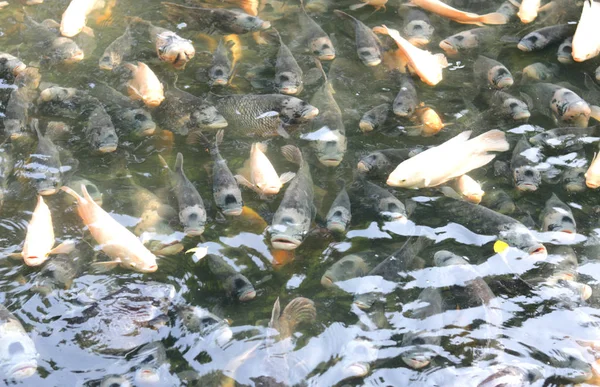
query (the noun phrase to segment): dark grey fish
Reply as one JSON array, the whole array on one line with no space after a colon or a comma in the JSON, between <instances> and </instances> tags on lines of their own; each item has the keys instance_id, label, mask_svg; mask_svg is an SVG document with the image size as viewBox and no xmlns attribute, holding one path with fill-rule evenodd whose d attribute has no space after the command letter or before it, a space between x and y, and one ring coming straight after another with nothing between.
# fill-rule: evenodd
<instances>
[{"instance_id":1,"label":"dark grey fish","mask_svg":"<svg viewBox=\"0 0 600 387\"><path fill-rule=\"evenodd\" d=\"M364 114L359 122L359 126L360 130L364 133L370 132L376 130L382 126L385 122L387 120L390 109L390 105L388 103L384 103L375 107Z\"/></svg>"},{"instance_id":2,"label":"dark grey fish","mask_svg":"<svg viewBox=\"0 0 600 387\"><path fill-rule=\"evenodd\" d=\"M98 104L89 114L87 124L83 130L88 142L94 150L100 153L108 153L113 152L117 149L118 143L118 136L110 116L106 111L102 105Z\"/></svg>"},{"instance_id":3,"label":"dark grey fish","mask_svg":"<svg viewBox=\"0 0 600 387\"><path fill-rule=\"evenodd\" d=\"M477 385L477 387L509 387L513 386L515 387L529 385L543 378L543 374L536 368L528 369L510 365L512 366L506 366L486 378Z\"/></svg>"},{"instance_id":4,"label":"dark grey fish","mask_svg":"<svg viewBox=\"0 0 600 387\"><path fill-rule=\"evenodd\" d=\"M101 387L131 387L131 383L128 378L122 375L106 375L102 380L99 385Z\"/></svg>"},{"instance_id":5,"label":"dark grey fish","mask_svg":"<svg viewBox=\"0 0 600 387\"><path fill-rule=\"evenodd\" d=\"M403 25L403 30L405 38L412 44L418 47L423 47L429 44L435 30L428 16L423 10L416 8L411 8L404 14Z\"/></svg>"},{"instance_id":6,"label":"dark grey fish","mask_svg":"<svg viewBox=\"0 0 600 387\"><path fill-rule=\"evenodd\" d=\"M440 42L439 47L443 49L448 56L456 56L460 53L464 53L481 48L493 42L497 39L497 30L493 27L481 27L460 32L445 39Z\"/></svg>"},{"instance_id":7,"label":"dark grey fish","mask_svg":"<svg viewBox=\"0 0 600 387\"><path fill-rule=\"evenodd\" d=\"M404 204L394 195L388 190L366 180L364 180L360 183L362 186L362 194L359 200L367 207L374 211L380 217L386 220L404 222L407 218L407 213Z\"/></svg>"},{"instance_id":8,"label":"dark grey fish","mask_svg":"<svg viewBox=\"0 0 600 387\"><path fill-rule=\"evenodd\" d=\"M577 168L569 168L565 169L562 175L562 180L563 186L567 192L576 193L582 192L586 190L586 184L585 173L587 172L587 168L575 167Z\"/></svg>"},{"instance_id":9,"label":"dark grey fish","mask_svg":"<svg viewBox=\"0 0 600 387\"><path fill-rule=\"evenodd\" d=\"M527 66L523 70L523 77L526 78L537 81L550 81L558 77L560 71L560 67L556 64L552 63L547 63L537 62Z\"/></svg>"},{"instance_id":10,"label":"dark grey fish","mask_svg":"<svg viewBox=\"0 0 600 387\"><path fill-rule=\"evenodd\" d=\"M236 216L241 214L243 205L242 195L237 182L227 165L227 161L221 157L218 146L223 140L224 130L219 130L216 135L215 141L214 145L210 147L210 152L214 162L213 167L213 196L218 208L226 215Z\"/></svg>"},{"instance_id":11,"label":"dark grey fish","mask_svg":"<svg viewBox=\"0 0 600 387\"><path fill-rule=\"evenodd\" d=\"M55 290L62 289L66 289L70 288L73 281L76 277L80 275L83 269L83 262L77 248L68 254L59 254L53 257L45 263L35 280L32 286L33 291L46 295Z\"/></svg>"},{"instance_id":12,"label":"dark grey fish","mask_svg":"<svg viewBox=\"0 0 600 387\"><path fill-rule=\"evenodd\" d=\"M280 134L287 138L285 127L290 124L295 124L308 121L317 116L319 112L317 108L295 97L278 94L268 94L262 95L248 94L246 95L230 95L224 96L210 95L209 99L223 116L230 126L232 131L250 136L273 136Z\"/></svg>"},{"instance_id":13,"label":"dark grey fish","mask_svg":"<svg viewBox=\"0 0 600 387\"><path fill-rule=\"evenodd\" d=\"M336 54L335 49L331 40L327 34L323 30L306 12L304 8L304 1L300 0L301 8L300 12L298 14L301 33L300 34L299 43L305 47L310 53L314 55L320 60L328 61L334 59Z\"/></svg>"},{"instance_id":14,"label":"dark grey fish","mask_svg":"<svg viewBox=\"0 0 600 387\"><path fill-rule=\"evenodd\" d=\"M81 196L85 196L81 190L81 186L84 185L90 196L100 207L103 203L103 198L102 193L96 184L87 179L75 176L72 176L63 184L69 187L73 187L72 189ZM70 205L75 202L74 198L68 195L64 195L65 199Z\"/></svg>"},{"instance_id":15,"label":"dark grey fish","mask_svg":"<svg viewBox=\"0 0 600 387\"><path fill-rule=\"evenodd\" d=\"M510 214L515 212L516 208L515 204L510 195L503 190L498 188L496 188L488 192L487 191L482 200L481 204L499 213L506 215Z\"/></svg>"},{"instance_id":16,"label":"dark grey fish","mask_svg":"<svg viewBox=\"0 0 600 387\"><path fill-rule=\"evenodd\" d=\"M346 256L345 256L336 262L329 268L326 270L321 279L321 284L328 289L336 285L334 284L339 281L343 281L364 276L369 272L369 264L359 255L351 254Z\"/></svg>"},{"instance_id":17,"label":"dark grey fish","mask_svg":"<svg viewBox=\"0 0 600 387\"><path fill-rule=\"evenodd\" d=\"M357 54L363 64L370 67L379 65L382 61L382 48L380 40L371 29L359 20L348 14L339 10L335 10L334 12L337 16L348 19L354 23L355 31L355 39Z\"/></svg>"},{"instance_id":18,"label":"dark grey fish","mask_svg":"<svg viewBox=\"0 0 600 387\"><path fill-rule=\"evenodd\" d=\"M410 76L405 75L400 78L399 87L400 89L393 102L392 107L394 114L400 117L411 117L415 112L419 103L417 93L414 82Z\"/></svg>"},{"instance_id":19,"label":"dark grey fish","mask_svg":"<svg viewBox=\"0 0 600 387\"><path fill-rule=\"evenodd\" d=\"M190 29L210 34L218 34L222 35L235 34L244 34L268 29L271 25L269 21L264 21L258 17L249 15L240 10L228 9L214 9L208 8L190 7L168 2L161 3L166 9L166 18L175 23L180 23L185 22Z\"/></svg>"},{"instance_id":20,"label":"dark grey fish","mask_svg":"<svg viewBox=\"0 0 600 387\"><path fill-rule=\"evenodd\" d=\"M111 71L118 67L125 61L130 60L136 42L129 26L126 26L124 33L109 44L99 59L99 65L100 69Z\"/></svg>"},{"instance_id":21,"label":"dark grey fish","mask_svg":"<svg viewBox=\"0 0 600 387\"><path fill-rule=\"evenodd\" d=\"M24 21L25 28L23 34L24 40L28 42L28 49L31 49L35 54L39 55L43 62L51 65L60 63L69 64L75 63L81 61L85 56L84 52L73 39L61 36L59 30L59 24L52 20L45 20L41 23L38 23L25 14ZM91 30L85 29L82 33L90 33Z\"/></svg>"},{"instance_id":22,"label":"dark grey fish","mask_svg":"<svg viewBox=\"0 0 600 387\"><path fill-rule=\"evenodd\" d=\"M0 52L0 79L4 79L7 83L11 83L17 75L27 67L20 59L10 54L4 52Z\"/></svg>"},{"instance_id":23,"label":"dark grey fish","mask_svg":"<svg viewBox=\"0 0 600 387\"><path fill-rule=\"evenodd\" d=\"M482 55L479 55L473 66L473 71L476 79L483 85L497 89L504 89L513 85L514 80L509 70L500 62Z\"/></svg>"},{"instance_id":24,"label":"dark grey fish","mask_svg":"<svg viewBox=\"0 0 600 387\"><path fill-rule=\"evenodd\" d=\"M600 137L600 127L598 125L585 128L577 127L564 127L547 130L534 136L529 139L529 142L534 145L552 149L563 150L578 150L584 145L593 142L594 138Z\"/></svg>"},{"instance_id":25,"label":"dark grey fish","mask_svg":"<svg viewBox=\"0 0 600 387\"><path fill-rule=\"evenodd\" d=\"M34 100L31 92L25 88L16 88L11 93L4 114L3 122L4 128L4 134L12 140L16 140L20 138L28 132L29 112Z\"/></svg>"},{"instance_id":26,"label":"dark grey fish","mask_svg":"<svg viewBox=\"0 0 600 387\"><path fill-rule=\"evenodd\" d=\"M3 345L0 348L0 370L4 378L9 379L24 379L32 376L36 373L38 354L33 341L27 334L20 321L4 306L0 304L0 339Z\"/></svg>"},{"instance_id":27,"label":"dark grey fish","mask_svg":"<svg viewBox=\"0 0 600 387\"><path fill-rule=\"evenodd\" d=\"M508 118L514 121L527 121L531 115L529 108L525 102L503 91L498 90L486 93L483 94L488 104L496 115Z\"/></svg>"},{"instance_id":28,"label":"dark grey fish","mask_svg":"<svg viewBox=\"0 0 600 387\"><path fill-rule=\"evenodd\" d=\"M114 125L119 134L125 136L132 135L138 137L154 135L156 124L153 120L151 114L142 106L111 87L101 82L96 84L94 88L90 89L89 93L103 103L107 113L109 114Z\"/></svg>"},{"instance_id":29,"label":"dark grey fish","mask_svg":"<svg viewBox=\"0 0 600 387\"><path fill-rule=\"evenodd\" d=\"M300 149L291 145L287 145L282 148L282 153L287 160L300 166L295 176L290 183L278 208L273 217L272 223L269 229L271 243L274 248L284 250L294 250L302 243L305 238L316 215L315 207L313 203L314 197L314 188L309 166L305 160Z\"/></svg>"},{"instance_id":30,"label":"dark grey fish","mask_svg":"<svg viewBox=\"0 0 600 387\"><path fill-rule=\"evenodd\" d=\"M170 186L176 196L179 208L179 218L181 223L184 227L184 232L190 236L196 236L200 235L204 232L206 221L206 212L202 198L194 186L186 176L183 170L183 155L178 152L174 171L171 170L165 160L159 155L160 162L168 171Z\"/></svg>"},{"instance_id":31,"label":"dark grey fish","mask_svg":"<svg viewBox=\"0 0 600 387\"><path fill-rule=\"evenodd\" d=\"M144 345L138 349L131 359L132 363L136 364L135 380L136 384L148 384L159 383L161 378L159 368L168 362L167 357L166 349L160 340Z\"/></svg>"},{"instance_id":32,"label":"dark grey fish","mask_svg":"<svg viewBox=\"0 0 600 387\"><path fill-rule=\"evenodd\" d=\"M551 197L546 202L544 209L540 215L540 219L542 224L542 231L550 231L563 232L571 234L576 234L576 223L570 207L563 202L553 193Z\"/></svg>"},{"instance_id":33,"label":"dark grey fish","mask_svg":"<svg viewBox=\"0 0 600 387\"><path fill-rule=\"evenodd\" d=\"M349 196L345 188L342 188L334 200L326 216L326 226L330 231L344 233L351 221L351 205Z\"/></svg>"},{"instance_id":34,"label":"dark grey fish","mask_svg":"<svg viewBox=\"0 0 600 387\"><path fill-rule=\"evenodd\" d=\"M228 126L228 122L222 115L220 110L208 101L176 88L171 88L165 91L165 99L157 109L156 116L163 127L168 128L175 133L182 135L187 135L192 129L220 129Z\"/></svg>"},{"instance_id":35,"label":"dark grey fish","mask_svg":"<svg viewBox=\"0 0 600 387\"><path fill-rule=\"evenodd\" d=\"M561 25L557 25L545 27L534 31L524 36L519 42L517 46L520 50L528 52L540 50L550 45L564 41L568 37L573 35L577 25L569 24L563 24Z\"/></svg>"},{"instance_id":36,"label":"dark grey fish","mask_svg":"<svg viewBox=\"0 0 600 387\"><path fill-rule=\"evenodd\" d=\"M283 41L278 31L274 30L278 40L279 46L275 66L275 87L278 92L289 95L296 95L301 93L303 89L303 72L287 45Z\"/></svg>"},{"instance_id":37,"label":"dark grey fish","mask_svg":"<svg viewBox=\"0 0 600 387\"><path fill-rule=\"evenodd\" d=\"M62 176L59 152L57 148L52 141L41 133L37 119L33 119L31 124L34 132L37 134L38 142L36 149L30 156L24 165L20 177L29 181L40 195L51 195L57 193L62 185Z\"/></svg>"},{"instance_id":38,"label":"dark grey fish","mask_svg":"<svg viewBox=\"0 0 600 387\"><path fill-rule=\"evenodd\" d=\"M516 145L513 151L510 167L512 171L514 185L518 190L523 192L532 191L536 191L541 183L541 173L536 167L537 163L534 159L539 156L540 150L531 146L525 137L522 137Z\"/></svg>"},{"instance_id":39,"label":"dark grey fish","mask_svg":"<svg viewBox=\"0 0 600 387\"><path fill-rule=\"evenodd\" d=\"M246 277L240 273L239 273L221 257L213 254L208 254L205 258L212 273L223 287L227 294L231 297L243 302L251 300L255 298L256 294L254 287Z\"/></svg>"},{"instance_id":40,"label":"dark grey fish","mask_svg":"<svg viewBox=\"0 0 600 387\"><path fill-rule=\"evenodd\" d=\"M574 58L573 60L572 53L573 48L572 46L573 38L574 37L570 36L564 40L559 46L557 50L557 59L560 63L565 64L569 64L574 63Z\"/></svg>"},{"instance_id":41,"label":"dark grey fish","mask_svg":"<svg viewBox=\"0 0 600 387\"><path fill-rule=\"evenodd\" d=\"M177 309L178 314L182 320L184 326L191 332L198 333L203 337L213 336L216 343L221 346L228 342L232 336L232 332L227 321L219 317L205 309L197 306L185 306Z\"/></svg>"},{"instance_id":42,"label":"dark grey fish","mask_svg":"<svg viewBox=\"0 0 600 387\"><path fill-rule=\"evenodd\" d=\"M519 9L519 8L509 0L505 1L504 1L496 11L497 13L501 13L502 14L506 17L507 21L507 22L515 18Z\"/></svg>"},{"instance_id":43,"label":"dark grey fish","mask_svg":"<svg viewBox=\"0 0 600 387\"><path fill-rule=\"evenodd\" d=\"M230 48L229 44L226 44L223 39L220 39L212 58L211 64L208 70L209 86L224 86L229 83L234 69L230 57Z\"/></svg>"},{"instance_id":44,"label":"dark grey fish","mask_svg":"<svg viewBox=\"0 0 600 387\"><path fill-rule=\"evenodd\" d=\"M358 171L365 174L370 177L387 177L399 164L412 156L415 151L412 149L386 149L375 151L361 158L357 166Z\"/></svg>"}]
</instances>

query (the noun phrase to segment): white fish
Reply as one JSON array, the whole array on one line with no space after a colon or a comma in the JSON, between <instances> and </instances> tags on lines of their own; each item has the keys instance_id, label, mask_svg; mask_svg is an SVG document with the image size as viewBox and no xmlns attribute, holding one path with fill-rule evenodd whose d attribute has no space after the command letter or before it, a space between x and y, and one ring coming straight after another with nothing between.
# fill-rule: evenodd
<instances>
[{"instance_id":1,"label":"white fish","mask_svg":"<svg viewBox=\"0 0 600 387\"><path fill-rule=\"evenodd\" d=\"M600 2L590 0L586 0L584 3L582 13L575 33L573 37L572 48L572 58L577 62L582 62L598 56L600 53Z\"/></svg>"}]
</instances>

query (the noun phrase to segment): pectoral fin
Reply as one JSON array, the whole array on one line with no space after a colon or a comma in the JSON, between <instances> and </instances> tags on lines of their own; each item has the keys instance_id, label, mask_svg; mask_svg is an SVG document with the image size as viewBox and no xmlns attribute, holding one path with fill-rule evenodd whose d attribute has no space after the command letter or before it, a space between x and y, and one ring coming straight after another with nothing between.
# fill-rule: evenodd
<instances>
[{"instance_id":1,"label":"pectoral fin","mask_svg":"<svg viewBox=\"0 0 600 387\"><path fill-rule=\"evenodd\" d=\"M292 172L288 172L281 174L279 177L281 184L284 185L293 179L296 175L296 173Z\"/></svg>"},{"instance_id":2,"label":"pectoral fin","mask_svg":"<svg viewBox=\"0 0 600 387\"><path fill-rule=\"evenodd\" d=\"M66 254L71 253L75 248L76 243L72 240L67 240L69 241L65 241L52 249L47 255Z\"/></svg>"},{"instance_id":3,"label":"pectoral fin","mask_svg":"<svg viewBox=\"0 0 600 387\"><path fill-rule=\"evenodd\" d=\"M120 265L120 261L106 261L102 262L96 262L91 264L91 265L95 270L96 271L100 273L109 271L114 269L118 266Z\"/></svg>"}]
</instances>

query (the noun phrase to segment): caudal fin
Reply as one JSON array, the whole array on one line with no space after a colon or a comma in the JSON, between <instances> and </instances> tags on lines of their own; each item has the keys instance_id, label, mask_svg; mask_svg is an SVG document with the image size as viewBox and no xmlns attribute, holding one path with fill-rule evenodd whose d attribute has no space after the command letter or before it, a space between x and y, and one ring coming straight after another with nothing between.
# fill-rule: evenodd
<instances>
[{"instance_id":1,"label":"caudal fin","mask_svg":"<svg viewBox=\"0 0 600 387\"><path fill-rule=\"evenodd\" d=\"M480 16L480 22L485 24L492 25L500 25L505 24L508 22L508 18L503 14L498 12L492 12L494 13L490 13Z\"/></svg>"},{"instance_id":2,"label":"caudal fin","mask_svg":"<svg viewBox=\"0 0 600 387\"><path fill-rule=\"evenodd\" d=\"M500 130L494 129L480 135L468 141L469 145L471 145L473 154L484 154L487 152L503 152L509 150L510 146L506 139L504 132Z\"/></svg>"},{"instance_id":3,"label":"caudal fin","mask_svg":"<svg viewBox=\"0 0 600 387\"><path fill-rule=\"evenodd\" d=\"M81 202L84 200L79 194L69 187L65 186L61 186L63 187L59 188L77 200L77 202Z\"/></svg>"},{"instance_id":4,"label":"caudal fin","mask_svg":"<svg viewBox=\"0 0 600 387\"><path fill-rule=\"evenodd\" d=\"M357 3L359 4L354 4L349 6L349 9L352 10L356 10L361 8L367 5L367 3Z\"/></svg>"},{"instance_id":5,"label":"caudal fin","mask_svg":"<svg viewBox=\"0 0 600 387\"><path fill-rule=\"evenodd\" d=\"M175 165L175 172L181 173L183 170L183 161L184 161L182 153L178 152L180 153L177 153Z\"/></svg>"},{"instance_id":6,"label":"caudal fin","mask_svg":"<svg viewBox=\"0 0 600 387\"><path fill-rule=\"evenodd\" d=\"M294 163L300 166L302 166L303 162L303 157L302 153L299 148L293 145L286 145L281 148L281 152L284 157L290 162Z\"/></svg>"},{"instance_id":7,"label":"caudal fin","mask_svg":"<svg viewBox=\"0 0 600 387\"><path fill-rule=\"evenodd\" d=\"M290 302L285 308L282 313L280 319L286 322L287 326L291 333L295 332L296 327L301 324L314 322L316 318L316 309L312 300L302 297L297 297Z\"/></svg>"}]
</instances>

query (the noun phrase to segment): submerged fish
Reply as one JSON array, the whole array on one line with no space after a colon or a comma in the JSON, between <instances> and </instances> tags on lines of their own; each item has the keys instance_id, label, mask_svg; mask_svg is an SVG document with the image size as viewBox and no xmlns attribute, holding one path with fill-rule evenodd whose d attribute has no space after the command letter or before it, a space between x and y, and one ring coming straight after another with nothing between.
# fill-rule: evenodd
<instances>
[{"instance_id":1,"label":"submerged fish","mask_svg":"<svg viewBox=\"0 0 600 387\"><path fill-rule=\"evenodd\" d=\"M227 343L232 338L232 332L227 321L219 317L205 309L197 306L187 306L177 309L178 314L181 318L184 325L189 331L198 333L203 337L213 337L217 345L221 346Z\"/></svg>"},{"instance_id":2,"label":"submerged fish","mask_svg":"<svg viewBox=\"0 0 600 387\"><path fill-rule=\"evenodd\" d=\"M236 216L241 215L243 204L242 195L235 178L227 165L227 161L222 157L217 146L223 141L224 131L222 129L217 132L214 145L210 149L211 156L213 159L213 196L218 208L226 215Z\"/></svg>"},{"instance_id":3,"label":"submerged fish","mask_svg":"<svg viewBox=\"0 0 600 387\"><path fill-rule=\"evenodd\" d=\"M524 192L537 190L542 181L540 172L536 167L536 162L531 159L537 157L539 150L530 146L530 145L526 138L522 137L516 145L513 151L510 167L512 171L513 179L516 188L520 191Z\"/></svg>"},{"instance_id":4,"label":"submerged fish","mask_svg":"<svg viewBox=\"0 0 600 387\"><path fill-rule=\"evenodd\" d=\"M165 98L163 86L155 74L145 63L137 62L137 66L131 63L126 63L124 66L132 72L132 79L128 81L127 85L128 93L133 100L142 100L147 107L156 107L160 105Z\"/></svg>"},{"instance_id":5,"label":"submerged fish","mask_svg":"<svg viewBox=\"0 0 600 387\"><path fill-rule=\"evenodd\" d=\"M579 145L587 144L592 139L600 134L599 130L600 126L591 126L586 128L574 127L564 127L547 130L532 137L528 140L531 144L552 149L575 149Z\"/></svg>"},{"instance_id":6,"label":"submerged fish","mask_svg":"<svg viewBox=\"0 0 600 387\"><path fill-rule=\"evenodd\" d=\"M303 72L287 45L283 41L278 31L275 30L279 43L279 49L277 55L275 66L275 87L278 92L289 95L295 95L300 94L303 89Z\"/></svg>"},{"instance_id":7,"label":"submerged fish","mask_svg":"<svg viewBox=\"0 0 600 387\"><path fill-rule=\"evenodd\" d=\"M310 53L314 55L320 60L328 61L335 59L336 52L332 42L328 35L323 30L306 12L304 5L304 0L300 0L301 9L298 15L301 32L300 34L299 43L303 45Z\"/></svg>"},{"instance_id":8,"label":"submerged fish","mask_svg":"<svg viewBox=\"0 0 600 387\"><path fill-rule=\"evenodd\" d=\"M494 41L497 37L495 28L485 27L476 28L454 34L444 39L439 43L439 47L449 56L456 56L460 53L478 49Z\"/></svg>"},{"instance_id":9,"label":"submerged fish","mask_svg":"<svg viewBox=\"0 0 600 387\"><path fill-rule=\"evenodd\" d=\"M418 189L416 188L434 187L454 178L465 174L488 163L494 159L495 154L488 152L502 152L508 150L509 146L502 131L492 130L469 140L472 131L466 131L438 146L429 149L401 163L388 177L387 184L391 186Z\"/></svg>"},{"instance_id":10,"label":"submerged fish","mask_svg":"<svg viewBox=\"0 0 600 387\"><path fill-rule=\"evenodd\" d=\"M18 75L22 71L27 67L20 59L10 54L4 52L0 52L0 78L10 80Z\"/></svg>"},{"instance_id":11,"label":"submerged fish","mask_svg":"<svg viewBox=\"0 0 600 387\"><path fill-rule=\"evenodd\" d=\"M228 126L228 122L214 105L207 101L192 94L173 87L165 92L165 99L160 105L157 110L157 115L160 124L172 130L177 134L188 135L188 133L197 129L203 130L210 129L220 129ZM193 141L193 136L188 140Z\"/></svg>"},{"instance_id":12,"label":"submerged fish","mask_svg":"<svg viewBox=\"0 0 600 387\"><path fill-rule=\"evenodd\" d=\"M87 17L91 12L102 7L106 4L103 0L71 0L67 8L62 15L60 30L61 34L66 37L72 37L80 33L85 26Z\"/></svg>"},{"instance_id":13,"label":"submerged fish","mask_svg":"<svg viewBox=\"0 0 600 387\"><path fill-rule=\"evenodd\" d=\"M532 22L537 18L539 9L541 8L541 0L521 0L521 1L517 15L521 21L521 22L526 24Z\"/></svg>"},{"instance_id":14,"label":"submerged fish","mask_svg":"<svg viewBox=\"0 0 600 387\"><path fill-rule=\"evenodd\" d=\"M304 324L312 324L316 319L316 309L312 300L302 297L298 297L291 300L281 313L279 298L277 298L272 311L271 319L269 323L269 327L275 329L279 332L279 339L282 340L291 337L296 331L299 325Z\"/></svg>"},{"instance_id":15,"label":"submerged fish","mask_svg":"<svg viewBox=\"0 0 600 387\"><path fill-rule=\"evenodd\" d=\"M32 376L36 373L38 365L37 362L38 354L33 341L28 335L20 322L4 305L0 305L0 341L2 344L0 347L0 370L3 376L10 379L24 379Z\"/></svg>"},{"instance_id":16,"label":"submerged fish","mask_svg":"<svg viewBox=\"0 0 600 387\"><path fill-rule=\"evenodd\" d=\"M376 130L382 126L388 118L388 114L390 110L390 106L387 102L383 104L379 105L368 111L363 115L359 123L360 130L364 133L370 132Z\"/></svg>"},{"instance_id":17,"label":"submerged fish","mask_svg":"<svg viewBox=\"0 0 600 387\"><path fill-rule=\"evenodd\" d=\"M594 189L600 187L600 152L597 152L585 174L585 178L587 187Z\"/></svg>"},{"instance_id":18,"label":"submerged fish","mask_svg":"<svg viewBox=\"0 0 600 387\"><path fill-rule=\"evenodd\" d=\"M239 273L220 256L209 254L203 259L207 261L211 272L221 284L226 292L229 296L237 299L242 302L249 301L255 298L256 294L254 287L246 277L240 273Z\"/></svg>"},{"instance_id":19,"label":"submerged fish","mask_svg":"<svg viewBox=\"0 0 600 387\"><path fill-rule=\"evenodd\" d=\"M560 68L557 64L548 63L537 62L527 66L522 70L523 76L538 81L550 81L556 78L559 74Z\"/></svg>"},{"instance_id":20,"label":"submerged fish","mask_svg":"<svg viewBox=\"0 0 600 387\"><path fill-rule=\"evenodd\" d=\"M355 29L355 40L357 55L363 64L370 67L379 65L382 60L382 50L381 43L378 38L368 26L352 16L339 10L335 10L334 12L337 16L348 19L354 23Z\"/></svg>"},{"instance_id":21,"label":"submerged fish","mask_svg":"<svg viewBox=\"0 0 600 387\"><path fill-rule=\"evenodd\" d=\"M483 15L480 15L473 13L461 11L450 6L438 0L411 0L410 4L418 6L428 11L457 22L465 24L475 24L477 25L490 24L494 25L499 24L507 24L507 19L503 14L495 12Z\"/></svg>"},{"instance_id":22,"label":"submerged fish","mask_svg":"<svg viewBox=\"0 0 600 387\"><path fill-rule=\"evenodd\" d=\"M575 62L572 55L572 49L573 38L574 37L570 36L564 40L559 46L557 50L557 59L560 63L565 64L571 64Z\"/></svg>"},{"instance_id":23,"label":"submerged fish","mask_svg":"<svg viewBox=\"0 0 600 387\"><path fill-rule=\"evenodd\" d=\"M586 180L585 178L586 168L577 167L579 168L569 168L564 171L562 177L562 182L564 185L564 187L568 192L575 193L583 192L586 187Z\"/></svg>"},{"instance_id":24,"label":"submerged fish","mask_svg":"<svg viewBox=\"0 0 600 387\"><path fill-rule=\"evenodd\" d=\"M345 188L342 188L334 200L326 216L326 226L330 231L343 233L345 232L351 220L351 205L349 196Z\"/></svg>"},{"instance_id":25,"label":"submerged fish","mask_svg":"<svg viewBox=\"0 0 600 387\"><path fill-rule=\"evenodd\" d=\"M511 197L504 190L496 188L497 189L492 190L485 195L482 200L482 205L483 205L499 213L506 215L515 212L516 208L515 204Z\"/></svg>"},{"instance_id":26,"label":"submerged fish","mask_svg":"<svg viewBox=\"0 0 600 387\"><path fill-rule=\"evenodd\" d=\"M413 81L411 77L405 75L400 78L399 90L392 104L392 109L395 115L401 117L411 117L415 112L419 103L416 89Z\"/></svg>"},{"instance_id":27,"label":"submerged fish","mask_svg":"<svg viewBox=\"0 0 600 387\"><path fill-rule=\"evenodd\" d=\"M419 9L411 8L405 15L403 20L404 24L403 31L404 35L410 43L418 47L423 47L430 43L432 37L435 29L431 23L427 14Z\"/></svg>"},{"instance_id":28,"label":"submerged fish","mask_svg":"<svg viewBox=\"0 0 600 387\"><path fill-rule=\"evenodd\" d=\"M456 187L458 193L469 201L476 204L480 203L485 193L482 189L480 184L473 179L467 175L463 175L456 180Z\"/></svg>"},{"instance_id":29,"label":"submerged fish","mask_svg":"<svg viewBox=\"0 0 600 387\"><path fill-rule=\"evenodd\" d=\"M326 270L321 279L321 283L324 287L329 288L335 286L335 283L339 281L344 281L349 279L361 277L367 275L370 269L368 263L359 255L352 254L343 257Z\"/></svg>"},{"instance_id":30,"label":"submerged fish","mask_svg":"<svg viewBox=\"0 0 600 387\"><path fill-rule=\"evenodd\" d=\"M475 77L488 86L497 89L504 89L513 86L514 80L509 70L501 63L493 59L480 55L479 55L473 66L473 70Z\"/></svg>"},{"instance_id":31,"label":"submerged fish","mask_svg":"<svg viewBox=\"0 0 600 387\"><path fill-rule=\"evenodd\" d=\"M265 143L253 143L251 149L250 158L247 162L247 173L243 174L239 174L235 176L238 183L247 187L262 195L275 195L279 192L283 185L292 180L297 175L292 172L288 172L278 175L270 161L265 154L267 147Z\"/></svg>"},{"instance_id":32,"label":"submerged fish","mask_svg":"<svg viewBox=\"0 0 600 387\"><path fill-rule=\"evenodd\" d=\"M224 39L220 39L216 49L213 55L211 64L208 70L209 86L223 86L229 83L234 71L234 66L231 59L230 60L231 47L229 42L225 43Z\"/></svg>"},{"instance_id":33,"label":"submerged fish","mask_svg":"<svg viewBox=\"0 0 600 387\"><path fill-rule=\"evenodd\" d=\"M359 200L365 204L370 209L382 218L391 221L395 221L404 222L407 218L407 214L405 206L396 196L386 189L381 187L366 180L362 179L359 183L362 187L362 195L359 195Z\"/></svg>"},{"instance_id":34,"label":"submerged fish","mask_svg":"<svg viewBox=\"0 0 600 387\"><path fill-rule=\"evenodd\" d=\"M519 42L517 46L521 51L525 51L527 52L540 50L552 44L561 42L573 34L575 30L575 26L570 24L563 24L561 25L549 26L534 31L524 36Z\"/></svg>"},{"instance_id":35,"label":"submerged fish","mask_svg":"<svg viewBox=\"0 0 600 387\"><path fill-rule=\"evenodd\" d=\"M546 204L540 216L542 223L542 231L552 231L563 232L571 234L576 234L576 224L570 207L564 203L553 193L551 197L546 202Z\"/></svg>"},{"instance_id":36,"label":"submerged fish","mask_svg":"<svg viewBox=\"0 0 600 387\"><path fill-rule=\"evenodd\" d=\"M385 149L372 152L361 158L357 166L358 171L366 174L371 177L382 177L387 176L395 169L397 165L406 160L418 152L412 149Z\"/></svg>"},{"instance_id":37,"label":"submerged fish","mask_svg":"<svg viewBox=\"0 0 600 387\"><path fill-rule=\"evenodd\" d=\"M111 71L118 67L122 62L130 57L133 51L134 45L136 42L130 26L127 26L123 34L118 37L108 45L99 60L99 65L100 69Z\"/></svg>"},{"instance_id":38,"label":"submerged fish","mask_svg":"<svg viewBox=\"0 0 600 387\"><path fill-rule=\"evenodd\" d=\"M591 110L587 102L571 90L560 86L548 83L536 83L527 87L527 94L521 94L526 97L529 97L528 104L539 110L539 112L555 120L555 122L561 126L575 126L584 128L588 126Z\"/></svg>"},{"instance_id":39,"label":"submerged fish","mask_svg":"<svg viewBox=\"0 0 600 387\"><path fill-rule=\"evenodd\" d=\"M508 118L514 121L527 121L531 115L528 105L520 99L510 94L500 90L497 90L492 92L483 94L486 101L495 114L499 116L499 117Z\"/></svg>"}]
</instances>

